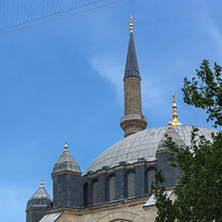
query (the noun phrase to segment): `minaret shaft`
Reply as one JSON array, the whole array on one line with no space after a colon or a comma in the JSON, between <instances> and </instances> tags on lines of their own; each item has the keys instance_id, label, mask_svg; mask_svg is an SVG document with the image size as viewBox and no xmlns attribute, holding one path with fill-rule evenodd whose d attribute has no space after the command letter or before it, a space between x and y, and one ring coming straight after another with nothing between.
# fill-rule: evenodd
<instances>
[{"instance_id":1,"label":"minaret shaft","mask_svg":"<svg viewBox=\"0 0 222 222\"><path fill-rule=\"evenodd\" d=\"M142 112L141 95L141 82L140 78L136 77L129 77L124 79L124 101L125 115L134 114L141 114L142 116Z\"/></svg>"}]
</instances>

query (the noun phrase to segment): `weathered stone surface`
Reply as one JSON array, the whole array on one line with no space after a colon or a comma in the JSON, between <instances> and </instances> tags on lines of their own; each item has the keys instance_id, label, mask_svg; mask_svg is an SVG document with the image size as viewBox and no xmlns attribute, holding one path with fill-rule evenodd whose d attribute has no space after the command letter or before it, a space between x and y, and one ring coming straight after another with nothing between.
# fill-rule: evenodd
<instances>
[{"instance_id":1,"label":"weathered stone surface","mask_svg":"<svg viewBox=\"0 0 222 222\"><path fill-rule=\"evenodd\" d=\"M146 208L143 208L143 206L147 200L149 198L147 197L144 198L134 199L111 204L108 204L104 206L99 206L91 208L82 209L82 210L67 209L63 209L64 211L60 218L56 220L59 222L77 222L75 221L82 222L137 222L153 222L156 216L156 207L154 206Z\"/></svg>"},{"instance_id":2,"label":"weathered stone surface","mask_svg":"<svg viewBox=\"0 0 222 222\"><path fill-rule=\"evenodd\" d=\"M93 171L95 172L99 170L104 166L115 167L113 166L118 166L120 162L124 161L128 163L132 163L137 162L139 158L143 158L147 161L152 161L156 159L156 151L161 148L161 142L167 131L168 126L164 126L162 127L158 127L145 130L139 132L121 140L107 149L94 160L88 167L85 171L84 176L89 171ZM172 127L183 141L186 146L190 145L191 130L192 132L193 126L191 125L177 125ZM214 129L206 127L200 126L196 126L199 130L197 135L204 135L207 140L212 140L211 135L212 133L216 133L219 131Z\"/></svg>"},{"instance_id":3,"label":"weathered stone surface","mask_svg":"<svg viewBox=\"0 0 222 222\"><path fill-rule=\"evenodd\" d=\"M141 97L141 82L140 78L136 77L129 77L124 79L124 89L125 107L125 115L134 114L142 114Z\"/></svg>"}]
</instances>

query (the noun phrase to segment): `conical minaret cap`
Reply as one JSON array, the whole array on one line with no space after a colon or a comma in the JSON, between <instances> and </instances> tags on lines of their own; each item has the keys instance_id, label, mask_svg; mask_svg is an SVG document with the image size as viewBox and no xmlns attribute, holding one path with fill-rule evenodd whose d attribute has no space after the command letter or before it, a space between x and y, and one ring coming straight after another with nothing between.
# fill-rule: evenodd
<instances>
[{"instance_id":1,"label":"conical minaret cap","mask_svg":"<svg viewBox=\"0 0 222 222\"><path fill-rule=\"evenodd\" d=\"M54 166L53 171L52 173L56 173L64 171L81 172L79 165L77 162L69 152L67 149L68 149L67 141L66 143L65 141L64 151L57 161Z\"/></svg>"},{"instance_id":2,"label":"conical minaret cap","mask_svg":"<svg viewBox=\"0 0 222 222\"><path fill-rule=\"evenodd\" d=\"M125 70L124 78L131 77L137 77L141 78L140 75L137 59L135 45L134 43L133 30L132 15L130 18L130 36L128 50L126 63Z\"/></svg>"}]
</instances>

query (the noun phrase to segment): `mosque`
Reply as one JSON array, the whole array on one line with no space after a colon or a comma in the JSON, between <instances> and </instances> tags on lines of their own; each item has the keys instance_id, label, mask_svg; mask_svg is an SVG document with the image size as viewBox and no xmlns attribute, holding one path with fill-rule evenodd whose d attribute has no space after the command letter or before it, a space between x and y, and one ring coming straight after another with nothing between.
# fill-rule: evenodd
<instances>
[{"instance_id":1,"label":"mosque","mask_svg":"<svg viewBox=\"0 0 222 222\"><path fill-rule=\"evenodd\" d=\"M124 78L124 102L125 114L120 120L120 125L125 133L125 138L116 143L106 150L93 161L83 173L82 173L79 165L68 150L67 142L65 143L64 150L62 154L54 165L52 173L53 187L53 197L52 199L45 189L42 181L40 187L28 201L26 212L26 222L153 222L157 214L151 188L152 182L155 182L155 172L160 168L165 179L164 185L168 188L168 196L173 195L171 190L177 183L177 178L179 170L168 165L168 161L169 155L163 145L165 134L171 136L177 145L190 145L190 137L192 129L192 125L182 125L178 120L176 100L176 94L173 95L173 121L170 120L168 126L146 129L147 123L147 118L142 115L141 92L141 78L138 65L133 35L132 16L130 19L130 36ZM212 132L217 132L217 130L205 127L198 126L199 130L199 134L203 135L210 140Z\"/></svg>"}]
</instances>

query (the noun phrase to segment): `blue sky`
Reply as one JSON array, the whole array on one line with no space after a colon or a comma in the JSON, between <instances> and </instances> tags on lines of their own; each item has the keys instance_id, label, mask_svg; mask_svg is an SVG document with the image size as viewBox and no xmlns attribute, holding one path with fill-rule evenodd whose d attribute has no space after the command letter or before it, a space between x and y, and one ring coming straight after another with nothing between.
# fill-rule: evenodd
<instances>
[{"instance_id":1,"label":"blue sky","mask_svg":"<svg viewBox=\"0 0 222 222\"><path fill-rule=\"evenodd\" d=\"M51 23L0 35L0 115L0 138L1 144L0 167L1 182L0 199L0 220L6 222L25 221L25 210L27 201L39 187L41 178L44 178L44 186L52 197L52 183L51 174L53 166L63 151L64 143L67 139L70 152L78 162L82 171L102 152L113 144L123 138L123 133L119 125L119 120L124 115L123 104L123 79L129 36L129 15L133 14L134 32L134 37L140 71L142 78L142 91L143 113L148 119L148 128L167 125L172 113L172 95L174 91L177 95L179 121L184 124L193 124L211 127L212 123L206 123L206 116L203 111L184 104L181 88L185 76L192 77L203 59L209 59L212 65L215 60L221 65L222 55L222 17L221 12L222 4L220 0L172 1L158 0L124 0L118 3Z\"/></svg>"}]
</instances>

